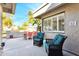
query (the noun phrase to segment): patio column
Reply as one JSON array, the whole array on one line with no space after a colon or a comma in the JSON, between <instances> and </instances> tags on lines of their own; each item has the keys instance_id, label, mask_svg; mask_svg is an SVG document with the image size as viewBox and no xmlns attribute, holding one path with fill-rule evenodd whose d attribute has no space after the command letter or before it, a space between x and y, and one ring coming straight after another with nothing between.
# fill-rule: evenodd
<instances>
[{"instance_id":1,"label":"patio column","mask_svg":"<svg viewBox=\"0 0 79 59\"><path fill-rule=\"evenodd\" d=\"M1 48L2 38L2 7L0 3L0 46Z\"/></svg>"}]
</instances>

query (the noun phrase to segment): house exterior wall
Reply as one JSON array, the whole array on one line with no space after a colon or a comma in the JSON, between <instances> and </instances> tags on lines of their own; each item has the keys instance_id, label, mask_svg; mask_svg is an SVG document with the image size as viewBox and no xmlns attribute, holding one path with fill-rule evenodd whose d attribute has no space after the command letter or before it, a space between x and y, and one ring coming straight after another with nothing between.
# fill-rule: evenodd
<instances>
[{"instance_id":1,"label":"house exterior wall","mask_svg":"<svg viewBox=\"0 0 79 59\"><path fill-rule=\"evenodd\" d=\"M52 11L52 10L49 12L45 14L43 14L41 18L42 18L43 21L43 18L50 17L48 16L55 15L56 14L64 11L65 13L65 22L64 20L65 24L64 27L65 31L64 29L65 32L63 34L67 35L68 38L66 39L64 44L63 49L70 51L79 55L79 4L75 3L71 4L65 4L60 7L57 8ZM45 36L47 38L52 38L58 33L60 32L44 32L46 33ZM50 6L50 8L51 8L51 7Z\"/></svg>"}]
</instances>

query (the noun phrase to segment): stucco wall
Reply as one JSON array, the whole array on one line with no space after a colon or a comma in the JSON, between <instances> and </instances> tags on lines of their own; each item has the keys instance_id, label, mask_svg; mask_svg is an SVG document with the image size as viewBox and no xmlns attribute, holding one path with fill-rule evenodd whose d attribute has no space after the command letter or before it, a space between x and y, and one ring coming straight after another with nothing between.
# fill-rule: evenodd
<instances>
[{"instance_id":1,"label":"stucco wall","mask_svg":"<svg viewBox=\"0 0 79 59\"><path fill-rule=\"evenodd\" d=\"M65 31L64 35L65 33L68 37L65 41L63 48L64 49L65 49L74 53L78 54L79 56L79 4L75 3L77 4L66 4L50 12L45 14L46 15L42 15L41 19L42 17L42 19L47 17L51 15L53 15L59 13L63 11L65 11ZM52 38L52 37L56 36L54 35L58 33L54 32L46 32L45 36L47 37L47 36ZM51 7L50 6L50 8L51 8Z\"/></svg>"}]
</instances>

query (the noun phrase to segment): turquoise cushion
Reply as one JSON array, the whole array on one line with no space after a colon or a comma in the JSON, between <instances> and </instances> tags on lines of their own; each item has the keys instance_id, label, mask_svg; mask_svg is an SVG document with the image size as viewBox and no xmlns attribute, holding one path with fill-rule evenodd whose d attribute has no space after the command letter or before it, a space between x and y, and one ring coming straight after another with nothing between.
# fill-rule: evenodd
<instances>
[{"instance_id":1,"label":"turquoise cushion","mask_svg":"<svg viewBox=\"0 0 79 59\"><path fill-rule=\"evenodd\" d=\"M53 43L56 45L59 45L62 41L63 39L64 41L64 36L59 34L58 33L56 40L55 39Z\"/></svg>"},{"instance_id":2,"label":"turquoise cushion","mask_svg":"<svg viewBox=\"0 0 79 59\"><path fill-rule=\"evenodd\" d=\"M37 38L33 39L36 41L40 41L42 39Z\"/></svg>"},{"instance_id":3,"label":"turquoise cushion","mask_svg":"<svg viewBox=\"0 0 79 59\"><path fill-rule=\"evenodd\" d=\"M55 42L58 38L58 35L60 34L56 35L54 39L51 41Z\"/></svg>"},{"instance_id":4,"label":"turquoise cushion","mask_svg":"<svg viewBox=\"0 0 79 59\"><path fill-rule=\"evenodd\" d=\"M49 48L49 45L47 44L45 44L45 48Z\"/></svg>"},{"instance_id":5,"label":"turquoise cushion","mask_svg":"<svg viewBox=\"0 0 79 59\"><path fill-rule=\"evenodd\" d=\"M44 35L42 34L44 33L40 32L36 35L38 35L38 38L42 39Z\"/></svg>"},{"instance_id":6,"label":"turquoise cushion","mask_svg":"<svg viewBox=\"0 0 79 59\"><path fill-rule=\"evenodd\" d=\"M43 46L45 49L46 40L44 38L43 42Z\"/></svg>"},{"instance_id":7,"label":"turquoise cushion","mask_svg":"<svg viewBox=\"0 0 79 59\"><path fill-rule=\"evenodd\" d=\"M46 40L44 40L43 44L44 48L49 48L49 44L46 43Z\"/></svg>"}]
</instances>

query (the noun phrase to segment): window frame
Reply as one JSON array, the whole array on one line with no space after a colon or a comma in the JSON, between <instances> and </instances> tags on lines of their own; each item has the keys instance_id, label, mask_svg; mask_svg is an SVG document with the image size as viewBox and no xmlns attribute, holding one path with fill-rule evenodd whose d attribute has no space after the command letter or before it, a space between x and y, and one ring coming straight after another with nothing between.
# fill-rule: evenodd
<instances>
[{"instance_id":1,"label":"window frame","mask_svg":"<svg viewBox=\"0 0 79 59\"><path fill-rule=\"evenodd\" d=\"M44 29L44 24L43 27L44 32L60 32L64 33L65 29L62 31L59 30L59 25L60 27L59 22L59 17L61 16L64 16L65 13L61 13L56 15L43 19L45 21L46 20L47 21L51 19L51 24L52 30L51 31L47 30ZM56 18L57 22L57 30L53 30L53 24L52 26L53 22L53 18L56 17L57 19ZM65 22L65 18L63 17L64 19ZM65 26L65 23L64 24Z\"/></svg>"},{"instance_id":2,"label":"window frame","mask_svg":"<svg viewBox=\"0 0 79 59\"><path fill-rule=\"evenodd\" d=\"M64 13L60 13L62 14L58 15L58 31L60 31L59 28L59 19L60 21L59 17L61 16L64 16ZM64 22L65 21L65 17L62 18L64 18ZM64 23L65 26L65 22ZM64 31L64 30L63 29L63 31Z\"/></svg>"}]
</instances>

